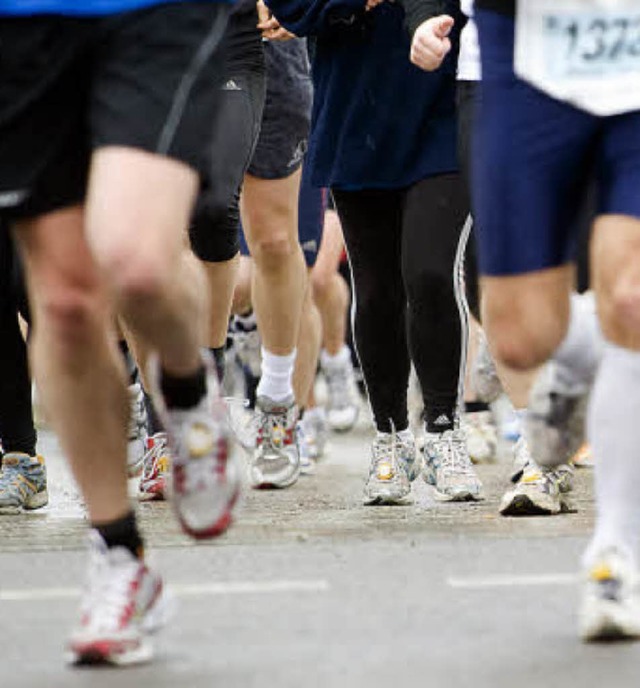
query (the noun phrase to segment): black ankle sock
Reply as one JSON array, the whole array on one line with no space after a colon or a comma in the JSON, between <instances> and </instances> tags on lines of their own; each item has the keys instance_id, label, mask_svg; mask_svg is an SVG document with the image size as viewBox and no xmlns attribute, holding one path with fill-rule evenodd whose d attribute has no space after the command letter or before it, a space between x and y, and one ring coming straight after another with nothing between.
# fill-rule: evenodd
<instances>
[{"instance_id":1,"label":"black ankle sock","mask_svg":"<svg viewBox=\"0 0 640 688\"><path fill-rule=\"evenodd\" d=\"M91 524L99 532L109 549L120 546L126 548L136 557L142 557L143 549L143 542L138 529L135 515L132 510L125 516L112 522L101 524Z\"/></svg>"},{"instance_id":2,"label":"black ankle sock","mask_svg":"<svg viewBox=\"0 0 640 688\"><path fill-rule=\"evenodd\" d=\"M226 349L224 346L217 348L211 348L209 349L214 358L218 379L221 384L223 381L226 369L226 360L225 353Z\"/></svg>"},{"instance_id":3,"label":"black ankle sock","mask_svg":"<svg viewBox=\"0 0 640 688\"><path fill-rule=\"evenodd\" d=\"M491 410L488 404L484 402L478 401L474 401L472 402L465 402L465 412L468 413L485 412Z\"/></svg>"},{"instance_id":4,"label":"black ankle sock","mask_svg":"<svg viewBox=\"0 0 640 688\"><path fill-rule=\"evenodd\" d=\"M454 410L455 406L443 406L437 405L425 409L425 420L428 433L442 433L449 430L453 430L455 426L455 414Z\"/></svg>"},{"instance_id":5,"label":"black ankle sock","mask_svg":"<svg viewBox=\"0 0 640 688\"><path fill-rule=\"evenodd\" d=\"M177 377L170 375L162 371L161 388L168 408L172 409L185 409L192 408L198 404L205 395L207 390L206 383L206 371L203 365L194 375L186 377Z\"/></svg>"}]
</instances>

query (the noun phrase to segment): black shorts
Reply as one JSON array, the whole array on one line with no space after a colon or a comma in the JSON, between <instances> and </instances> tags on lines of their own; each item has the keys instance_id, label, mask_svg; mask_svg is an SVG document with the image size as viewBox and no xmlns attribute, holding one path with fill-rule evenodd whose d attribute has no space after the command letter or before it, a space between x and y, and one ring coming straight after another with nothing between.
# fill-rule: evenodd
<instances>
[{"instance_id":1,"label":"black shorts","mask_svg":"<svg viewBox=\"0 0 640 688\"><path fill-rule=\"evenodd\" d=\"M265 109L258 143L248 171L251 175L263 179L281 179L291 176L302 164L308 145L313 93L306 42L302 38L284 42L266 42L265 47L267 70L267 93Z\"/></svg>"},{"instance_id":2,"label":"black shorts","mask_svg":"<svg viewBox=\"0 0 640 688\"><path fill-rule=\"evenodd\" d=\"M212 2L182 2L104 17L79 18L50 15L0 19L0 212L10 217L30 217L81 202L84 198L91 150L106 146L126 146L178 159L197 171L205 185L210 174L213 136L223 69L221 43L228 16L228 6Z\"/></svg>"}]
</instances>

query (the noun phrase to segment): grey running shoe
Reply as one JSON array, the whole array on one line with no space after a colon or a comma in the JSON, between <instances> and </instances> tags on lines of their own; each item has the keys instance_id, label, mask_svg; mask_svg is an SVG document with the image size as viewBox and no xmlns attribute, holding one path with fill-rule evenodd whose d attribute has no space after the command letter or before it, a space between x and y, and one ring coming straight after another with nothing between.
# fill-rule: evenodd
<instances>
[{"instance_id":1,"label":"grey running shoe","mask_svg":"<svg viewBox=\"0 0 640 688\"><path fill-rule=\"evenodd\" d=\"M636 566L630 557L614 547L598 554L591 565L585 570L581 606L579 618L579 632L582 639L588 642L610 641L640 638L640 580Z\"/></svg>"},{"instance_id":2,"label":"grey running shoe","mask_svg":"<svg viewBox=\"0 0 640 688\"><path fill-rule=\"evenodd\" d=\"M255 489L285 488L290 486L298 480L300 473L300 457L296 426L298 414L293 396L279 403L264 396L259 396L256 405L256 419L258 427L256 446L253 456L250 461L250 483Z\"/></svg>"},{"instance_id":3,"label":"grey running shoe","mask_svg":"<svg viewBox=\"0 0 640 688\"><path fill-rule=\"evenodd\" d=\"M504 390L501 382L499 378L495 364L489 350L487 339L483 331L478 329L478 345L476 357L471 370L471 381L478 397L482 401L489 404L495 402L502 394Z\"/></svg>"},{"instance_id":4,"label":"grey running shoe","mask_svg":"<svg viewBox=\"0 0 640 688\"><path fill-rule=\"evenodd\" d=\"M572 470L566 465L553 470L543 470L532 462L527 465L513 488L507 491L503 497L499 510L502 515L513 516L553 515L570 512L574 510L569 500L569 494L572 490L573 480Z\"/></svg>"},{"instance_id":5,"label":"grey running shoe","mask_svg":"<svg viewBox=\"0 0 640 688\"><path fill-rule=\"evenodd\" d=\"M241 470L233 448L226 407L220 393L218 378L214 363L209 353L204 350L202 354L207 374L207 394L197 406L187 409L167 409L160 388L160 371L157 357L153 357L149 363L154 402L166 430L171 454L172 481L171 479L173 505L183 530L196 539L212 538L222 534L230 526L241 488Z\"/></svg>"},{"instance_id":6,"label":"grey running shoe","mask_svg":"<svg viewBox=\"0 0 640 688\"><path fill-rule=\"evenodd\" d=\"M128 439L127 470L130 478L136 477L140 475L143 469L144 457L146 452L147 426L148 422L143 390L140 383L135 383L129 386L130 412Z\"/></svg>"},{"instance_id":7,"label":"grey running shoe","mask_svg":"<svg viewBox=\"0 0 640 688\"><path fill-rule=\"evenodd\" d=\"M34 510L46 506L48 502L47 477L46 469L43 458L39 456L32 457L24 453L6 453L2 460L2 471L0 475L0 514L18 514L26 510Z\"/></svg>"},{"instance_id":8,"label":"grey running shoe","mask_svg":"<svg viewBox=\"0 0 640 688\"><path fill-rule=\"evenodd\" d=\"M436 499L443 501L473 501L482 499L482 485L472 465L466 445L466 437L463 431L459 429L447 431L441 434L427 434L424 450L425 460L423 474L424 480L435 488Z\"/></svg>"},{"instance_id":9,"label":"grey running shoe","mask_svg":"<svg viewBox=\"0 0 640 688\"><path fill-rule=\"evenodd\" d=\"M402 439L395 433L379 433L373 441L371 466L364 492L364 501L365 505L390 504L401 503L409 494L411 490L411 483L420 473L420 463L417 453L414 439Z\"/></svg>"},{"instance_id":10,"label":"grey running shoe","mask_svg":"<svg viewBox=\"0 0 640 688\"><path fill-rule=\"evenodd\" d=\"M492 463L496 461L497 455L497 433L495 424L490 410L464 414L462 426L466 435L468 452L472 462L475 464Z\"/></svg>"},{"instance_id":11,"label":"grey running shoe","mask_svg":"<svg viewBox=\"0 0 640 688\"><path fill-rule=\"evenodd\" d=\"M317 460L323 457L325 453L328 439L328 426L325 412L323 408L319 408L306 411L302 421L304 436L305 451L310 458ZM302 452L302 439L300 442Z\"/></svg>"},{"instance_id":12,"label":"grey running shoe","mask_svg":"<svg viewBox=\"0 0 640 688\"><path fill-rule=\"evenodd\" d=\"M344 356L344 361L339 363L332 362L328 363L326 359L321 357L321 365L328 387L328 398L326 407L328 424L333 431L340 432L347 432L354 427L358 419L360 409L358 392L353 365L350 356Z\"/></svg>"},{"instance_id":13,"label":"grey running shoe","mask_svg":"<svg viewBox=\"0 0 640 688\"><path fill-rule=\"evenodd\" d=\"M576 453L585 441L585 420L587 408L589 389L586 385L569 389L560 385L557 379L555 362L550 362L539 374L532 389L526 419L525 433L531 450L537 461L541 466L552 468L568 462Z\"/></svg>"},{"instance_id":14,"label":"grey running shoe","mask_svg":"<svg viewBox=\"0 0 640 688\"><path fill-rule=\"evenodd\" d=\"M237 358L241 365L248 370L253 377L260 378L262 361L261 352L261 340L255 317L239 317L235 316L231 325L231 334Z\"/></svg>"}]
</instances>

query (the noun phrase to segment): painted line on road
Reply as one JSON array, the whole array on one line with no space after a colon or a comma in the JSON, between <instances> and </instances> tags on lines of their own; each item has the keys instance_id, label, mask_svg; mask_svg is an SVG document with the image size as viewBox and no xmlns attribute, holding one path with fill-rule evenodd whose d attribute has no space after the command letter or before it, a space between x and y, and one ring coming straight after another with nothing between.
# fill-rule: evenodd
<instances>
[{"instance_id":1,"label":"painted line on road","mask_svg":"<svg viewBox=\"0 0 640 688\"><path fill-rule=\"evenodd\" d=\"M447 585L453 588L462 589L482 589L512 587L545 586L568 585L575 585L579 580L578 576L574 574L552 573L554 574L520 575L495 575L480 577L451 577L447 579Z\"/></svg>"},{"instance_id":2,"label":"painted line on road","mask_svg":"<svg viewBox=\"0 0 640 688\"><path fill-rule=\"evenodd\" d=\"M256 582L248 581L238 581L196 584L188 584L168 586L168 590L177 597L198 597L251 594L306 593L317 593L326 592L331 588L327 580L277 580ZM80 588L33 588L31 589L11 589L0 590L0 602L17 602L50 601L78 598L81 594Z\"/></svg>"}]
</instances>

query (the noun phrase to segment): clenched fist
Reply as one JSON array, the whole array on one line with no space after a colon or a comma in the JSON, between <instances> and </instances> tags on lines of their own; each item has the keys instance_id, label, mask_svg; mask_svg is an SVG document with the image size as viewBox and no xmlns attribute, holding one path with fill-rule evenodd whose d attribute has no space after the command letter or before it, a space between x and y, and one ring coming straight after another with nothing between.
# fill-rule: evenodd
<instances>
[{"instance_id":1,"label":"clenched fist","mask_svg":"<svg viewBox=\"0 0 640 688\"><path fill-rule=\"evenodd\" d=\"M425 71L432 71L440 67L444 59L451 49L451 43L448 37L450 32L454 25L454 19L446 14L430 19L421 24L416 30L413 37L410 56L411 62Z\"/></svg>"}]
</instances>

